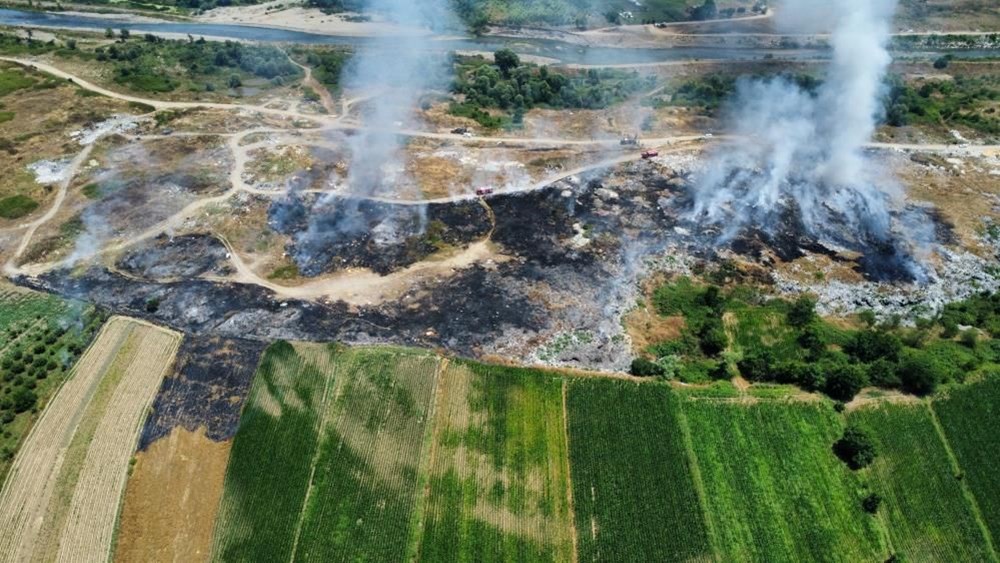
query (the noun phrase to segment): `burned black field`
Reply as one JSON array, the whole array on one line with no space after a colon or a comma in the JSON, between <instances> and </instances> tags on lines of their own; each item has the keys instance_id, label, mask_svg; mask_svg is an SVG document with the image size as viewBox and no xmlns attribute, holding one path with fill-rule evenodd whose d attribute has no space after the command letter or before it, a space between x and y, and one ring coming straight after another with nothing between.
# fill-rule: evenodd
<instances>
[{"instance_id":1,"label":"burned black field","mask_svg":"<svg viewBox=\"0 0 1000 563\"><path fill-rule=\"evenodd\" d=\"M587 334L577 344L550 354L548 360L574 365L619 369L629 356L620 321L639 295L638 282L654 262L670 254L709 264L733 257L763 268L812 253L824 254L878 280L894 277L909 282L906 269L886 269L886 256L897 257L898 249L892 242L850 254L809 234L792 213L775 229L748 228L729 240L720 242L718 227L691 221L689 183L685 176L651 163L632 163L586 180L568 179L539 190L447 204L419 205L336 199L323 203L330 215L316 217L305 212L316 202L292 198L274 203L269 213L269 225L293 238L287 250L311 277L340 272L345 268L366 268L383 275L400 271L431 255L441 244L460 248L487 237L497 250L497 258L455 270L449 275L416 282L397 300L354 306L336 298L310 300L285 297L257 285L218 281L230 271L225 245L210 235L163 236L122 256L113 269L94 265L82 272L54 271L36 279L21 278L21 283L97 303L115 312L146 318L194 335L252 339L262 342L285 339L355 343L391 343L431 347L466 356L504 355L525 360L561 333ZM391 228L393 236L377 237Z\"/></svg>"}]
</instances>

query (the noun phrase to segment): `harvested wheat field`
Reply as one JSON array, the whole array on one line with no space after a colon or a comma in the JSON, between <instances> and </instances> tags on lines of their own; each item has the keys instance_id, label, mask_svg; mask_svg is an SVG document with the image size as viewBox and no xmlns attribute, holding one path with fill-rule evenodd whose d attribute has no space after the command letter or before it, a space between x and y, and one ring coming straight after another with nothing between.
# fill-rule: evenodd
<instances>
[{"instance_id":1,"label":"harvested wheat field","mask_svg":"<svg viewBox=\"0 0 1000 563\"><path fill-rule=\"evenodd\" d=\"M119 505L125 486L129 464L147 410L163 377L171 367L180 341L178 334L132 319L117 317L110 320L75 368L69 379L47 408L18 454L0 497L0 561L42 560L77 561L105 561L109 556Z\"/></svg>"},{"instance_id":2,"label":"harvested wheat field","mask_svg":"<svg viewBox=\"0 0 1000 563\"><path fill-rule=\"evenodd\" d=\"M212 530L222 490L231 442L216 442L206 437L204 429L192 432L177 426L166 438L154 442L146 451L138 453L128 484L123 506L114 560L118 562L137 562L160 561L191 562L207 560L211 546Z\"/></svg>"}]
</instances>

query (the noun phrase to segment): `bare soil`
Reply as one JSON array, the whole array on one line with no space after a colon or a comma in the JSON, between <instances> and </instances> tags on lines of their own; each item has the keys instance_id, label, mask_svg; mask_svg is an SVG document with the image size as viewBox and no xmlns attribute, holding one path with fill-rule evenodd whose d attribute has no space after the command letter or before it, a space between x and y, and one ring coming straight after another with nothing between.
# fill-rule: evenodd
<instances>
[{"instance_id":1,"label":"bare soil","mask_svg":"<svg viewBox=\"0 0 1000 563\"><path fill-rule=\"evenodd\" d=\"M208 560L213 528L232 442L217 442L206 437L204 427L193 432L176 426L168 436L154 443L145 451L137 454L125 496L114 560L125 563L155 561L192 562Z\"/></svg>"}]
</instances>

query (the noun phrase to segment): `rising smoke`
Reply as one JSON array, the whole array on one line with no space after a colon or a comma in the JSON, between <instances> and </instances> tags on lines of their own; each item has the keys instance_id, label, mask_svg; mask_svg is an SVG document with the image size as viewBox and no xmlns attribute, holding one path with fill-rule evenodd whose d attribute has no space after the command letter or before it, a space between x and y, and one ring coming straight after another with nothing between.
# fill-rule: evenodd
<instances>
[{"instance_id":1,"label":"rising smoke","mask_svg":"<svg viewBox=\"0 0 1000 563\"><path fill-rule=\"evenodd\" d=\"M409 184L401 181L406 164L397 130L413 128L420 99L427 91L446 89L450 79L450 70L445 54L434 48L432 35L422 30L460 29L459 22L451 10L449 0L370 0L366 11L413 30L392 36L379 36L356 53L344 71L341 82L346 91L372 96L365 105L364 128L345 139L351 158L345 190L349 195L393 199L420 195L400 193ZM425 207L411 206L404 210L406 217L387 216L374 226L356 209L361 199L330 195L319 199L312 205L308 228L296 237L296 260L301 268L325 247L346 237L358 237L370 231L379 235L373 240L378 244L391 244L415 233L400 226L416 224L423 230Z\"/></svg>"},{"instance_id":2,"label":"rising smoke","mask_svg":"<svg viewBox=\"0 0 1000 563\"><path fill-rule=\"evenodd\" d=\"M740 81L730 110L734 140L714 153L694 189L694 219L723 226L722 239L728 240L750 227L768 233L786 226L790 213L810 235L826 242L880 255L886 270L902 270L911 278L922 278L921 268L910 257L917 229L910 229L908 218L894 211L901 193L894 181L864 154L864 145L870 140L881 117L884 80L891 58L886 47L896 0L845 0L829 3L798 0L783 3L783 20L799 26L798 31L821 22L833 25L833 56L824 84L814 93L785 78Z\"/></svg>"}]
</instances>

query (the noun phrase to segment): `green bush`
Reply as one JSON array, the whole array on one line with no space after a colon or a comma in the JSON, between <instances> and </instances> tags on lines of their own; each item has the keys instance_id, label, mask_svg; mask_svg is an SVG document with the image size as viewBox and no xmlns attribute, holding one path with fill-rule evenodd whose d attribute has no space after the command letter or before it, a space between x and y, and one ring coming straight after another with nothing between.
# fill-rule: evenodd
<instances>
[{"instance_id":1,"label":"green bush","mask_svg":"<svg viewBox=\"0 0 1000 563\"><path fill-rule=\"evenodd\" d=\"M653 377L662 376L664 373L664 369L659 365L644 358L636 358L632 361L630 371L632 375L640 377Z\"/></svg>"},{"instance_id":2,"label":"green bush","mask_svg":"<svg viewBox=\"0 0 1000 563\"><path fill-rule=\"evenodd\" d=\"M843 435L834 445L834 453L852 469L856 470L866 467L872 463L877 455L874 443L870 435L858 426L852 424L846 428Z\"/></svg>"},{"instance_id":3,"label":"green bush","mask_svg":"<svg viewBox=\"0 0 1000 563\"><path fill-rule=\"evenodd\" d=\"M37 209L39 205L36 201L27 196L21 195L15 195L0 199L0 217L7 219L17 219L28 215Z\"/></svg>"}]
</instances>

